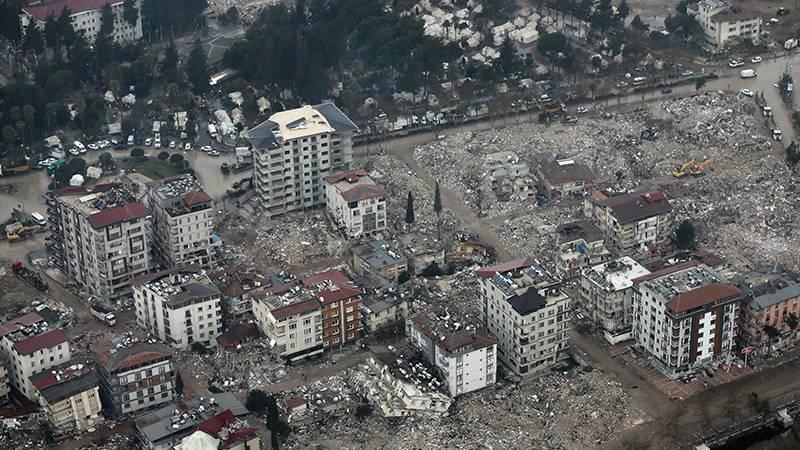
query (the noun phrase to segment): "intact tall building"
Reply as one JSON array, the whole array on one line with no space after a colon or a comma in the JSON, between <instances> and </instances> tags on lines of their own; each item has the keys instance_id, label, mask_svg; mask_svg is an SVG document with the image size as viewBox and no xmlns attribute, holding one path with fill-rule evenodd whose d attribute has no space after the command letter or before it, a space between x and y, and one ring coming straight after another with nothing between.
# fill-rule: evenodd
<instances>
[{"instance_id":1,"label":"intact tall building","mask_svg":"<svg viewBox=\"0 0 800 450\"><path fill-rule=\"evenodd\" d=\"M124 0L52 0L39 2L22 8L20 19L24 29L31 21L35 23L37 27L43 30L48 16L54 16L58 18L62 13L64 9L68 10L71 23L75 32L83 34L90 44L94 43L102 23L102 8L107 4L111 5L111 9L114 16L112 35L115 43L120 44L139 40L143 36L142 29L142 16L141 12L142 0L134 0L138 13L135 21L129 23L124 17Z\"/></svg>"},{"instance_id":2,"label":"intact tall building","mask_svg":"<svg viewBox=\"0 0 800 450\"><path fill-rule=\"evenodd\" d=\"M325 205L325 190L324 177L349 169L352 161L352 137L358 128L347 116L332 103L303 107L274 114L266 121L246 132L254 151L255 167L255 187L260 208L270 217Z\"/></svg>"},{"instance_id":3,"label":"intact tall building","mask_svg":"<svg viewBox=\"0 0 800 450\"><path fill-rule=\"evenodd\" d=\"M571 302L569 297L560 290L557 281L532 258L523 258L494 266L477 269L483 303L483 320L489 330L497 338L497 358L517 375L523 376L546 370L567 357L566 351L569 346L569 338Z\"/></svg>"},{"instance_id":4,"label":"intact tall building","mask_svg":"<svg viewBox=\"0 0 800 450\"><path fill-rule=\"evenodd\" d=\"M208 276L196 267L183 267L143 276L133 281L134 295L137 323L166 343L176 348L185 349L197 342L205 346L216 346L216 336L222 333L221 293Z\"/></svg>"},{"instance_id":5,"label":"intact tall building","mask_svg":"<svg viewBox=\"0 0 800 450\"><path fill-rule=\"evenodd\" d=\"M191 174L182 174L150 184L148 192L148 202L152 217L150 224L153 252L157 261L167 268L182 265L197 265L207 269L212 268L211 239L214 224L213 220L214 214L213 201L196 179Z\"/></svg>"},{"instance_id":6,"label":"intact tall building","mask_svg":"<svg viewBox=\"0 0 800 450\"><path fill-rule=\"evenodd\" d=\"M144 193L143 185L116 182L88 187L70 187L48 192L45 197L48 208L50 233L47 245L53 256L55 265L83 289L104 300L110 300L129 295L131 291L130 280L147 272L149 268L149 241L147 237L147 221L150 214L141 199Z\"/></svg>"}]
</instances>

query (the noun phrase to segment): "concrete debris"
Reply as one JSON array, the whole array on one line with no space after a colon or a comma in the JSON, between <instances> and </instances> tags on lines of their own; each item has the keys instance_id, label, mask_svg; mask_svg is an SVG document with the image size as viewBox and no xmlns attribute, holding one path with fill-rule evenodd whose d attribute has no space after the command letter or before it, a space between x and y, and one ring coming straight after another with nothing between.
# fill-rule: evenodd
<instances>
[{"instance_id":1,"label":"concrete debris","mask_svg":"<svg viewBox=\"0 0 800 450\"><path fill-rule=\"evenodd\" d=\"M207 386L214 391L233 391L237 390L246 391L253 389L262 389L268 385L286 378L290 370L278 356L270 351L267 343L260 340L242 344L242 348L237 353L218 348L211 354L202 355L192 352L182 352L180 356L183 366L190 369L194 378L203 386Z\"/></svg>"}]
</instances>

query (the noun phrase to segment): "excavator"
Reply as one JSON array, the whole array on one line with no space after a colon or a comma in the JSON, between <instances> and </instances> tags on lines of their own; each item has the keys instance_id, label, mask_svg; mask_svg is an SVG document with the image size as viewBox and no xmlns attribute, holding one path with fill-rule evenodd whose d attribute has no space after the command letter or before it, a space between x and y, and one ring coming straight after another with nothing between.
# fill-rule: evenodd
<instances>
[{"instance_id":1,"label":"excavator","mask_svg":"<svg viewBox=\"0 0 800 450\"><path fill-rule=\"evenodd\" d=\"M677 171L673 172L673 176L677 178L681 178L685 176L688 169L696 164L694 159L691 160L683 164Z\"/></svg>"}]
</instances>

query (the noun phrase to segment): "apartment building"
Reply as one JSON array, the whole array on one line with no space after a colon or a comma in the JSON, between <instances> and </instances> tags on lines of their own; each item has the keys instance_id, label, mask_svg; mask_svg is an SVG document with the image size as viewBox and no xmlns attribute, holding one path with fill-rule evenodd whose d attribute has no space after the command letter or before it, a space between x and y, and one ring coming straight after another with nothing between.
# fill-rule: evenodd
<instances>
[{"instance_id":1,"label":"apartment building","mask_svg":"<svg viewBox=\"0 0 800 450\"><path fill-rule=\"evenodd\" d=\"M214 273L209 275L212 281L220 290L222 294L223 321L228 324L240 323L252 318L252 296L258 292L273 286L278 286L285 283L289 278L280 276L279 274L269 273L265 276L248 267L243 264L239 264Z\"/></svg>"},{"instance_id":2,"label":"apartment building","mask_svg":"<svg viewBox=\"0 0 800 450\"><path fill-rule=\"evenodd\" d=\"M454 397L492 385L496 380L496 370L497 340L486 329L480 321L448 314L444 317L433 312L427 312L415 316L406 321L406 334L415 346L420 349L428 362L436 368L450 395Z\"/></svg>"},{"instance_id":3,"label":"apartment building","mask_svg":"<svg viewBox=\"0 0 800 450\"><path fill-rule=\"evenodd\" d=\"M0 347L9 361L8 368L10 387L29 400L36 401L35 389L30 380L30 376L44 371L68 361L71 357L69 344L67 336L59 329L50 329L43 317L36 313L30 313L0 324Z\"/></svg>"},{"instance_id":4,"label":"apartment building","mask_svg":"<svg viewBox=\"0 0 800 450\"><path fill-rule=\"evenodd\" d=\"M382 187L378 186L369 176L367 171L360 170L351 170L325 177L326 206L333 219L347 237L354 238L374 234L386 230L386 194Z\"/></svg>"},{"instance_id":5,"label":"apartment building","mask_svg":"<svg viewBox=\"0 0 800 450\"><path fill-rule=\"evenodd\" d=\"M380 276L389 281L397 281L401 273L405 272L409 270L409 262L407 257L397 248L390 245L387 241L381 240L373 241L357 246L352 249L354 261L353 264L354 270L357 274L362 275L372 273Z\"/></svg>"},{"instance_id":6,"label":"apartment building","mask_svg":"<svg viewBox=\"0 0 800 450\"><path fill-rule=\"evenodd\" d=\"M296 280L258 292L253 297L253 312L260 330L274 343L273 348L284 358L295 360L340 347L361 337L363 328L360 311L361 291L352 284L345 274L338 270L334 270L313 275L301 280Z\"/></svg>"},{"instance_id":7,"label":"apartment building","mask_svg":"<svg viewBox=\"0 0 800 450\"><path fill-rule=\"evenodd\" d=\"M706 48L715 52L723 51L728 44L740 44L749 40L755 45L760 44L763 20L757 11L750 9L743 4L733 5L726 1L720 0L703 0L698 3L687 6L687 12L693 15L704 31L703 36L703 43Z\"/></svg>"},{"instance_id":8,"label":"apartment building","mask_svg":"<svg viewBox=\"0 0 800 450\"><path fill-rule=\"evenodd\" d=\"M798 329L797 319L800 315L800 279L795 275L778 273L776 274L761 274L746 278L743 282L738 284L742 291L742 308L740 320L739 335L742 344L753 348L760 353L769 351L768 346L783 347L788 342L792 342L797 337ZM769 327L773 329L774 336L770 336L765 330Z\"/></svg>"},{"instance_id":9,"label":"apartment building","mask_svg":"<svg viewBox=\"0 0 800 450\"><path fill-rule=\"evenodd\" d=\"M7 366L9 362L9 358L3 353L0 353L0 406L4 405L9 402L10 387L10 383Z\"/></svg>"},{"instance_id":10,"label":"apartment building","mask_svg":"<svg viewBox=\"0 0 800 450\"><path fill-rule=\"evenodd\" d=\"M253 147L255 164L254 179L259 206L269 217L326 205L324 177L350 169L352 158L352 137L358 128L332 102L280 112L273 115L265 122L247 131L246 135Z\"/></svg>"},{"instance_id":11,"label":"apartment building","mask_svg":"<svg viewBox=\"0 0 800 450\"><path fill-rule=\"evenodd\" d=\"M144 192L143 183L114 182L106 184L98 184L91 187L70 187L48 192L45 199L48 207L50 234L47 245L53 256L55 265L66 275L76 282L82 289L106 301L131 294L130 279L148 272L149 266L149 240L147 234L147 221L150 214L141 199Z\"/></svg>"},{"instance_id":12,"label":"apartment building","mask_svg":"<svg viewBox=\"0 0 800 450\"><path fill-rule=\"evenodd\" d=\"M133 280L134 300L138 324L170 346L181 349L186 349L198 342L206 347L217 346L216 337L222 333L221 293L206 274L197 266L186 266L146 275Z\"/></svg>"},{"instance_id":13,"label":"apartment building","mask_svg":"<svg viewBox=\"0 0 800 450\"><path fill-rule=\"evenodd\" d=\"M408 303L406 299L398 295L394 295L384 292L366 296L361 303L361 309L362 321L367 334L375 332L379 330L402 322L404 323L408 316Z\"/></svg>"},{"instance_id":14,"label":"apartment building","mask_svg":"<svg viewBox=\"0 0 800 450\"><path fill-rule=\"evenodd\" d=\"M109 343L95 346L92 350L96 363L97 373L100 380L100 391L103 402L110 414L115 417L131 414L172 401L174 397L174 386L175 373L172 361L173 351L164 345L140 342L128 347L118 349Z\"/></svg>"},{"instance_id":15,"label":"apartment building","mask_svg":"<svg viewBox=\"0 0 800 450\"><path fill-rule=\"evenodd\" d=\"M132 24L123 18L124 0L51 0L44 2L38 2L22 8L21 15L21 23L24 30L32 20L42 32L48 16L59 17L64 9L68 9L71 22L75 32L83 34L89 44L93 44L102 24L102 15L101 10L106 4L110 4L114 18L112 36L115 43L120 44L137 41L143 36L142 29L141 0L134 1L139 12L136 22Z\"/></svg>"},{"instance_id":16,"label":"apartment building","mask_svg":"<svg viewBox=\"0 0 800 450\"><path fill-rule=\"evenodd\" d=\"M558 257L556 261L556 273L563 278L578 277L583 269L606 262L611 258L611 254L605 245L603 233L594 225L586 220L559 225L556 231L556 246L558 250Z\"/></svg>"},{"instance_id":17,"label":"apartment building","mask_svg":"<svg viewBox=\"0 0 800 450\"><path fill-rule=\"evenodd\" d=\"M606 340L613 345L633 338L632 327L632 314L633 280L651 273L632 258L626 256L582 270L580 280L581 308L592 321L603 329Z\"/></svg>"},{"instance_id":18,"label":"apartment building","mask_svg":"<svg viewBox=\"0 0 800 450\"><path fill-rule=\"evenodd\" d=\"M662 193L657 191L639 191L612 197L608 197L596 190L584 202L584 215L595 224L603 233L607 247L611 250L624 255L630 254L664 244L668 241L673 231L672 206Z\"/></svg>"},{"instance_id":19,"label":"apartment building","mask_svg":"<svg viewBox=\"0 0 800 450\"><path fill-rule=\"evenodd\" d=\"M572 159L557 159L548 157L541 160L538 164L536 170L537 178L540 186L547 197L551 198L561 196L578 195L582 195L589 187L593 185L594 175L589 167Z\"/></svg>"},{"instance_id":20,"label":"apartment building","mask_svg":"<svg viewBox=\"0 0 800 450\"><path fill-rule=\"evenodd\" d=\"M562 292L553 276L532 258L523 258L476 270L481 290L483 305L482 317L488 331L497 338L497 358L515 374L522 376L536 373L547 369L566 357L569 341L571 303L569 297Z\"/></svg>"},{"instance_id":21,"label":"apartment building","mask_svg":"<svg viewBox=\"0 0 800 450\"><path fill-rule=\"evenodd\" d=\"M152 183L148 187L148 204L152 217L150 223L151 241L156 261L166 268L182 265L196 265L206 269L211 269L213 265L211 246L214 222L214 212L213 201L192 174L181 174Z\"/></svg>"},{"instance_id":22,"label":"apartment building","mask_svg":"<svg viewBox=\"0 0 800 450\"><path fill-rule=\"evenodd\" d=\"M38 399L44 413L54 430L60 434L75 432L83 432L98 425L103 419L101 412L102 408L99 390L99 379L90 365L75 361L71 361L64 364L32 376L31 381L36 390Z\"/></svg>"},{"instance_id":23,"label":"apartment building","mask_svg":"<svg viewBox=\"0 0 800 450\"><path fill-rule=\"evenodd\" d=\"M737 323L741 293L734 285L722 282L718 274L706 266L692 261L671 267L634 279L633 304L633 332L637 347L648 356L653 365L670 378L679 378L718 360L723 360L730 355L737 332Z\"/></svg>"}]
</instances>

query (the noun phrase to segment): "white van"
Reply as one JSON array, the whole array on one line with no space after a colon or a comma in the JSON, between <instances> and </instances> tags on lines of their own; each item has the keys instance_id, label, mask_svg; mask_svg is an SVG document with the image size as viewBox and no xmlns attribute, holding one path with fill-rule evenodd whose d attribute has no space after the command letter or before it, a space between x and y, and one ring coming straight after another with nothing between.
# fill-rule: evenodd
<instances>
[{"instance_id":1,"label":"white van","mask_svg":"<svg viewBox=\"0 0 800 450\"><path fill-rule=\"evenodd\" d=\"M752 78L757 76L757 74L754 70L750 69L745 69L740 71L740 77L743 79Z\"/></svg>"},{"instance_id":2,"label":"white van","mask_svg":"<svg viewBox=\"0 0 800 450\"><path fill-rule=\"evenodd\" d=\"M39 225L42 226L46 225L46 221L44 216L38 212L32 212L31 216L34 222Z\"/></svg>"},{"instance_id":3,"label":"white van","mask_svg":"<svg viewBox=\"0 0 800 450\"><path fill-rule=\"evenodd\" d=\"M127 139L127 146L129 146L129 147L134 145L134 137L133 135L129 135Z\"/></svg>"},{"instance_id":4,"label":"white van","mask_svg":"<svg viewBox=\"0 0 800 450\"><path fill-rule=\"evenodd\" d=\"M79 151L84 150L85 150L85 146L79 141L75 140L73 145L74 145L75 149L76 147Z\"/></svg>"}]
</instances>

